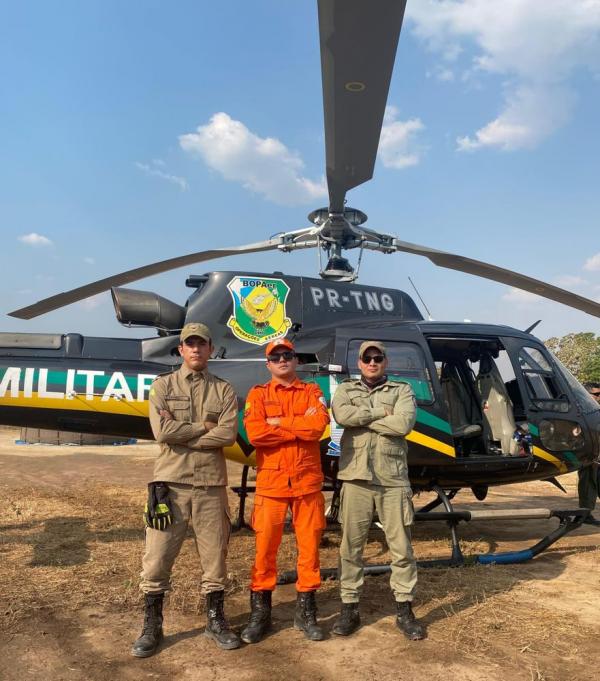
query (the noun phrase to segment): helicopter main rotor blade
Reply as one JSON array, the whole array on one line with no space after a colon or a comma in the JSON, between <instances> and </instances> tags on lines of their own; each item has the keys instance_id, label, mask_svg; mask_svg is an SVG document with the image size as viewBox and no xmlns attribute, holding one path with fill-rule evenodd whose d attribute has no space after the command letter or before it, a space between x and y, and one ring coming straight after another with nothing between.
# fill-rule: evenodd
<instances>
[{"instance_id":1,"label":"helicopter main rotor blade","mask_svg":"<svg viewBox=\"0 0 600 681\"><path fill-rule=\"evenodd\" d=\"M223 257L245 253L253 253L277 249L281 242L281 238L274 238L267 241L235 247L216 249L198 252L161 261L126 271L50 297L23 308L7 313L11 316L22 319L30 319L108 290L116 286L121 286L157 274L172 270L184 266Z\"/></svg>"},{"instance_id":2,"label":"helicopter main rotor blade","mask_svg":"<svg viewBox=\"0 0 600 681\"><path fill-rule=\"evenodd\" d=\"M345 195L348 190L363 183L372 177L399 36L407 0L320 0L318 4L325 130L327 177L330 203L329 212L343 213Z\"/></svg>"},{"instance_id":3,"label":"helicopter main rotor blade","mask_svg":"<svg viewBox=\"0 0 600 681\"><path fill-rule=\"evenodd\" d=\"M438 266L471 274L511 286L566 305L600 318L600 303L594 301L566 290L516 272L481 261L415 244L394 239L393 244L397 250L426 257Z\"/></svg>"}]
</instances>

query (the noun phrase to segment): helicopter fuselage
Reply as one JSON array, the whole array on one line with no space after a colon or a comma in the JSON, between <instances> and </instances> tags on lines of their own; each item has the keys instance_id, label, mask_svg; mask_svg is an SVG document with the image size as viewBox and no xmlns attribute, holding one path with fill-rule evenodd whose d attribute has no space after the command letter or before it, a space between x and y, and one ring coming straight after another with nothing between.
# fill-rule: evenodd
<instances>
[{"instance_id":1,"label":"helicopter fuselage","mask_svg":"<svg viewBox=\"0 0 600 681\"><path fill-rule=\"evenodd\" d=\"M340 381L357 373L358 348L363 340L378 339L387 344L390 379L410 382L417 400L417 422L409 437L409 475L414 489L427 489L437 485L447 489L478 488L521 481L551 478L577 469L597 458L600 447L600 408L534 336L505 326L424 321L411 298L402 291L288 276L219 272L187 280L194 289L180 322L203 321L212 328L215 351L208 370L232 383L238 394L241 430L235 445L227 450L227 457L242 464L256 465L252 445L248 442L240 414L250 386L270 379L264 360L264 346L273 336L293 338L301 363L298 371L303 379L318 382L329 402ZM160 336L144 339L86 337L79 334L0 334L0 424L152 439L148 418L148 392L154 376L179 367L178 335L161 328L161 308L171 322L178 314L175 304L165 313L165 304L152 307L153 294L140 292L127 298L127 289L112 293L120 321L158 326ZM322 442L324 471L334 478L339 430L333 421ZM128 308L118 308L126 298Z\"/></svg>"}]
</instances>

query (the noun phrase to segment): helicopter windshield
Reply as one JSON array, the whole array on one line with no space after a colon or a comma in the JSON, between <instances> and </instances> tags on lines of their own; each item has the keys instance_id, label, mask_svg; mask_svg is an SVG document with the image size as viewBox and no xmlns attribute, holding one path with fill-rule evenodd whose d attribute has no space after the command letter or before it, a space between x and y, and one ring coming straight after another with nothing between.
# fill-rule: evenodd
<instances>
[{"instance_id":1,"label":"helicopter windshield","mask_svg":"<svg viewBox=\"0 0 600 681\"><path fill-rule=\"evenodd\" d=\"M579 382L571 372L552 352L548 351L557 365L560 371L574 394L576 402L578 406L584 414L590 413L594 411L600 410L600 405L596 401Z\"/></svg>"}]
</instances>

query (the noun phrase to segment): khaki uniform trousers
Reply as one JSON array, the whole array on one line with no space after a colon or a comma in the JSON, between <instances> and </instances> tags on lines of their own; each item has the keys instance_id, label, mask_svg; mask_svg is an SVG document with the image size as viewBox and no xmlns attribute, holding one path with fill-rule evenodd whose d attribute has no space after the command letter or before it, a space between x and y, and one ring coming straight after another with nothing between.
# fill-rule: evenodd
<instances>
[{"instance_id":1,"label":"khaki uniform trousers","mask_svg":"<svg viewBox=\"0 0 600 681\"><path fill-rule=\"evenodd\" d=\"M594 510L597 499L600 493L600 466L595 463L578 470L578 491L579 503L581 507Z\"/></svg>"},{"instance_id":2,"label":"khaki uniform trousers","mask_svg":"<svg viewBox=\"0 0 600 681\"><path fill-rule=\"evenodd\" d=\"M146 548L142 565L140 589L144 594L154 594L163 593L171 588L171 573L174 562L180 551L190 522L195 536L196 547L202 567L201 590L203 594L224 589L227 575L226 568L227 547L231 531L231 527L226 486L193 487L193 485L168 483L170 503L174 522L164 531L146 528Z\"/></svg>"},{"instance_id":3,"label":"khaki uniform trousers","mask_svg":"<svg viewBox=\"0 0 600 681\"><path fill-rule=\"evenodd\" d=\"M363 561L362 556L375 509L383 528L392 559L390 585L396 601L400 602L413 600L417 579L417 569L411 543L410 527L414 519L414 509L412 503L412 491L406 488L374 485L364 481L344 481L341 494L340 520L343 532L340 548L340 557L339 568L341 599L343 603L357 603L364 578Z\"/></svg>"}]
</instances>

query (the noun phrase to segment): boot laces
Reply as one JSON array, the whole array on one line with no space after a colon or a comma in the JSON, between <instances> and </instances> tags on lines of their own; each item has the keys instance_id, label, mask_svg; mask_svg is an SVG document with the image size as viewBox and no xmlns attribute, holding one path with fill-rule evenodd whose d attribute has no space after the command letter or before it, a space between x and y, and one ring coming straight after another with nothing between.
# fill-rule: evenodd
<instances>
[{"instance_id":1,"label":"boot laces","mask_svg":"<svg viewBox=\"0 0 600 681\"><path fill-rule=\"evenodd\" d=\"M153 605L147 608L145 612L142 635L154 633L155 629L159 628L162 624L162 618L158 611L156 606Z\"/></svg>"},{"instance_id":2,"label":"boot laces","mask_svg":"<svg viewBox=\"0 0 600 681\"><path fill-rule=\"evenodd\" d=\"M223 609L219 607L212 609L209 613L210 618L213 628L219 631L224 631L229 629L228 623L225 617Z\"/></svg>"},{"instance_id":3,"label":"boot laces","mask_svg":"<svg viewBox=\"0 0 600 681\"><path fill-rule=\"evenodd\" d=\"M251 625L257 625L261 624L266 612L263 608L257 609L251 611L248 624Z\"/></svg>"},{"instance_id":4,"label":"boot laces","mask_svg":"<svg viewBox=\"0 0 600 681\"><path fill-rule=\"evenodd\" d=\"M317 623L316 615L317 615L315 598L313 592L306 596L303 602L303 614L307 625L316 625Z\"/></svg>"}]
</instances>

